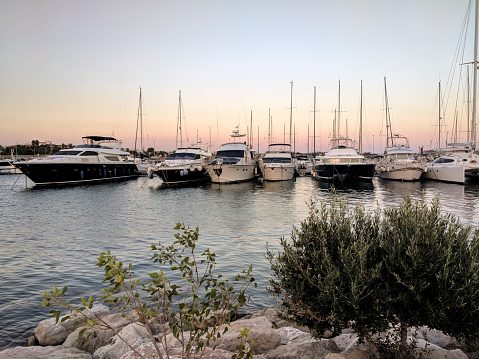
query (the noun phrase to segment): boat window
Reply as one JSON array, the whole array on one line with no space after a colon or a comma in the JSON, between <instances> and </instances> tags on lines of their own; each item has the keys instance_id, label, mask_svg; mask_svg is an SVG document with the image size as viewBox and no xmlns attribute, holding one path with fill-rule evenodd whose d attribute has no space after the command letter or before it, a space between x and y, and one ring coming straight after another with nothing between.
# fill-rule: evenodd
<instances>
[{"instance_id":1,"label":"boat window","mask_svg":"<svg viewBox=\"0 0 479 359\"><path fill-rule=\"evenodd\" d=\"M86 151L82 153L81 152L80 156L97 156L97 152L91 151Z\"/></svg>"},{"instance_id":2,"label":"boat window","mask_svg":"<svg viewBox=\"0 0 479 359\"><path fill-rule=\"evenodd\" d=\"M439 158L435 160L434 163L450 163L454 162L454 159L446 158Z\"/></svg>"},{"instance_id":3,"label":"boat window","mask_svg":"<svg viewBox=\"0 0 479 359\"><path fill-rule=\"evenodd\" d=\"M54 156L74 156L78 155L78 154L83 151L73 151L63 150L54 154Z\"/></svg>"},{"instance_id":4,"label":"boat window","mask_svg":"<svg viewBox=\"0 0 479 359\"><path fill-rule=\"evenodd\" d=\"M291 159L287 158L277 158L267 157L269 158L264 158L263 161L265 163L291 163Z\"/></svg>"},{"instance_id":5,"label":"boat window","mask_svg":"<svg viewBox=\"0 0 479 359\"><path fill-rule=\"evenodd\" d=\"M195 154L191 153L171 153L167 158L167 160L191 160L195 158Z\"/></svg>"},{"instance_id":6,"label":"boat window","mask_svg":"<svg viewBox=\"0 0 479 359\"><path fill-rule=\"evenodd\" d=\"M216 156L219 157L244 157L244 151L242 150L227 150L225 151L218 151Z\"/></svg>"},{"instance_id":7,"label":"boat window","mask_svg":"<svg viewBox=\"0 0 479 359\"><path fill-rule=\"evenodd\" d=\"M120 161L120 158L117 156L105 156L106 159L110 161Z\"/></svg>"}]
</instances>

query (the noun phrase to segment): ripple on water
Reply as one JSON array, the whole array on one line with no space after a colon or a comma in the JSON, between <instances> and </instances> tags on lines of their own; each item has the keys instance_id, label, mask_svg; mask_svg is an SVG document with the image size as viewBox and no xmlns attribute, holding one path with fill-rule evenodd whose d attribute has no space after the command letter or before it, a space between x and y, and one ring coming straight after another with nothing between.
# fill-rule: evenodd
<instances>
[{"instance_id":1,"label":"ripple on water","mask_svg":"<svg viewBox=\"0 0 479 359\"><path fill-rule=\"evenodd\" d=\"M273 305L274 301L266 292L270 267L264 256L267 242L272 250L279 250L278 238L291 236L292 228L308 215L310 200L320 201L328 200L331 188L308 177L299 178L294 182L261 183L252 182L233 185L208 185L196 188L160 189L157 181L145 182L146 178L120 183L52 189L25 189L25 180L13 177L0 186L0 287L2 294L0 301L0 348L23 344L39 321L48 317L48 311L41 307L41 293L55 286L69 285L70 297L97 295L101 292L102 270L94 265L100 252L109 250L125 263L132 262L137 274L144 277L150 271L159 270L158 265L152 263L150 246L159 242L172 243L175 223L181 222L193 228L199 227L200 239L198 251L208 247L218 255L216 273L230 277L252 264L258 287L249 289L252 300L245 310L257 310ZM351 205L362 204L368 209L385 208L396 205L407 192L415 199L423 199L428 203L438 195L443 210L458 215L464 223L476 226L479 221L479 185L459 185L429 182L400 183L374 179L372 183L360 183L352 187L337 187L337 193L346 196Z\"/></svg>"}]
</instances>

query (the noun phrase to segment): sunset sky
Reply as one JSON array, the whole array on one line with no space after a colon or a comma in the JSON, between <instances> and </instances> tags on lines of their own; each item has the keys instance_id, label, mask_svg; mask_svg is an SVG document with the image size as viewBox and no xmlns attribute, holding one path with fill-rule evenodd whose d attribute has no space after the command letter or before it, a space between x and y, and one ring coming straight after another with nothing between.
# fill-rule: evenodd
<instances>
[{"instance_id":1,"label":"sunset sky","mask_svg":"<svg viewBox=\"0 0 479 359\"><path fill-rule=\"evenodd\" d=\"M211 141L213 151L229 139L229 133L239 124L240 132L247 132L252 112L254 148L264 152L268 143L268 109L271 113L275 142L289 141L290 97L290 82L293 81L293 124L296 130L296 150L307 152L309 125L311 150L313 141L313 88L317 88L316 113L316 150L328 151L335 109L338 105L338 81L341 81L341 118L349 136L358 140L360 92L360 82L363 81L363 150L382 152L385 144L384 77L386 77L390 111L394 132L408 136L412 149L437 147L438 83L443 87L444 119L448 125L443 131L443 137L451 138L457 101L461 107L465 100L457 95L458 85L447 86L451 71L459 75L459 65L452 66L469 0L337 0L264 1L260 0L138 0L0 0L0 145L29 143L32 139L78 144L85 135L114 136L123 140L125 147L134 148L137 119L139 90L141 86L145 114L143 118L144 147L154 147L158 150L174 150L177 132L178 94L181 89L186 127L183 127L184 143L196 141L197 137L205 143ZM463 62L473 61L473 18L471 14ZM458 109L458 136L464 141L467 124L462 110Z\"/></svg>"}]
</instances>

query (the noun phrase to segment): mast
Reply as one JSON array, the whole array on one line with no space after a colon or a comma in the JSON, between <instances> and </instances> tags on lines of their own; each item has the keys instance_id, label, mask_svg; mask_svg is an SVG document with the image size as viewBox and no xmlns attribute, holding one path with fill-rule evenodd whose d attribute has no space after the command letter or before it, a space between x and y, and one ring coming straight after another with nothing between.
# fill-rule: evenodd
<instances>
[{"instance_id":1,"label":"mast","mask_svg":"<svg viewBox=\"0 0 479 359\"><path fill-rule=\"evenodd\" d=\"M394 145L393 142L392 130L390 118L387 92L386 81L386 77L384 77L385 98L386 114L386 123L387 135L386 133L387 138L386 147L391 147Z\"/></svg>"},{"instance_id":2,"label":"mast","mask_svg":"<svg viewBox=\"0 0 479 359\"><path fill-rule=\"evenodd\" d=\"M271 143L271 120L270 109L269 107L268 122L268 145L272 144Z\"/></svg>"},{"instance_id":3,"label":"mast","mask_svg":"<svg viewBox=\"0 0 479 359\"><path fill-rule=\"evenodd\" d=\"M361 90L360 107L360 123L359 140L359 154L363 153L362 152L362 108L363 102L362 104L363 98L363 94L362 79L361 81Z\"/></svg>"},{"instance_id":4,"label":"mast","mask_svg":"<svg viewBox=\"0 0 479 359\"><path fill-rule=\"evenodd\" d=\"M340 137L340 115L341 109L340 104L341 100L340 95L340 80L338 80L339 85L338 90L338 106L337 123L337 136Z\"/></svg>"},{"instance_id":5,"label":"mast","mask_svg":"<svg viewBox=\"0 0 479 359\"><path fill-rule=\"evenodd\" d=\"M473 78L473 101L472 118L471 131L472 149L474 153L476 146L476 105L477 83L477 56L478 38L479 4L479 0L475 0L475 30L474 47Z\"/></svg>"},{"instance_id":6,"label":"mast","mask_svg":"<svg viewBox=\"0 0 479 359\"><path fill-rule=\"evenodd\" d=\"M469 144L471 142L470 129L470 81L469 70L469 66L467 66L467 135L466 139Z\"/></svg>"},{"instance_id":7,"label":"mast","mask_svg":"<svg viewBox=\"0 0 479 359\"><path fill-rule=\"evenodd\" d=\"M138 135L139 123L140 117L141 99L141 86L140 88L139 106L138 108L137 119L136 133L135 138L135 149L134 158L136 158L137 150L137 143Z\"/></svg>"},{"instance_id":8,"label":"mast","mask_svg":"<svg viewBox=\"0 0 479 359\"><path fill-rule=\"evenodd\" d=\"M183 147L182 138L182 125L181 118L182 120L181 109L181 90L179 90L179 96L178 115L177 124L178 124L177 128L176 147L178 150L178 137L180 141L180 147Z\"/></svg>"},{"instance_id":9,"label":"mast","mask_svg":"<svg viewBox=\"0 0 479 359\"><path fill-rule=\"evenodd\" d=\"M316 156L316 151L315 142L316 136L315 131L316 127L315 122L316 104L316 86L314 86L314 100L313 125L313 158L317 157ZM309 125L308 127L308 152L309 150Z\"/></svg>"},{"instance_id":10,"label":"mast","mask_svg":"<svg viewBox=\"0 0 479 359\"><path fill-rule=\"evenodd\" d=\"M143 139L143 133L142 116L142 103L141 86L140 89L139 103L140 119L140 148L142 153L144 152Z\"/></svg>"},{"instance_id":11,"label":"mast","mask_svg":"<svg viewBox=\"0 0 479 359\"><path fill-rule=\"evenodd\" d=\"M439 80L439 92L438 111L439 115L438 119L439 123L438 125L439 129L438 140L438 148L442 147L441 146L441 84Z\"/></svg>"},{"instance_id":12,"label":"mast","mask_svg":"<svg viewBox=\"0 0 479 359\"><path fill-rule=\"evenodd\" d=\"M293 81L291 79L291 91L290 108L290 126L289 141L290 146L292 142L292 108L293 110L292 105L293 87Z\"/></svg>"}]
</instances>

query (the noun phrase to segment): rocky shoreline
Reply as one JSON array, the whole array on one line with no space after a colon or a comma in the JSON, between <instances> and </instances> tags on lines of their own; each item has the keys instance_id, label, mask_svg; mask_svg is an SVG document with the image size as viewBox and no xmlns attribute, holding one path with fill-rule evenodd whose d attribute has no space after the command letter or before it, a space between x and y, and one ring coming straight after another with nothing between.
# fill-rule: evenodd
<instances>
[{"instance_id":1,"label":"rocky shoreline","mask_svg":"<svg viewBox=\"0 0 479 359\"><path fill-rule=\"evenodd\" d=\"M41 321L35 329L35 335L29 339L29 346L10 348L0 351L0 359L133 359L140 358L117 335L127 340L130 345L145 358L159 358L145 328L137 323L134 313L124 316L120 313L112 314L106 306L100 304L92 308L96 314L103 317L109 325L117 331L118 335L112 330L98 330L88 329L83 337L78 336L81 329L85 327L86 319L74 325L70 322L56 323L54 318ZM369 357L366 346L358 343L358 336L351 331L344 331L341 335L334 337L315 339L308 333L307 328L303 328L278 318L276 309L269 308L246 316L231 323L228 331L215 342L217 349L205 348L203 359L230 359L236 351L236 347L239 343L239 331L247 327L251 330L254 343L254 358L261 359L365 359ZM427 347L429 353L426 357L436 359L464 359L479 358L477 353L466 353L465 347L453 339L436 330L425 328L418 328L409 334L412 341L413 335L419 347ZM169 353L171 359L181 359L181 349L173 335L169 333L166 337L171 349Z\"/></svg>"}]
</instances>

